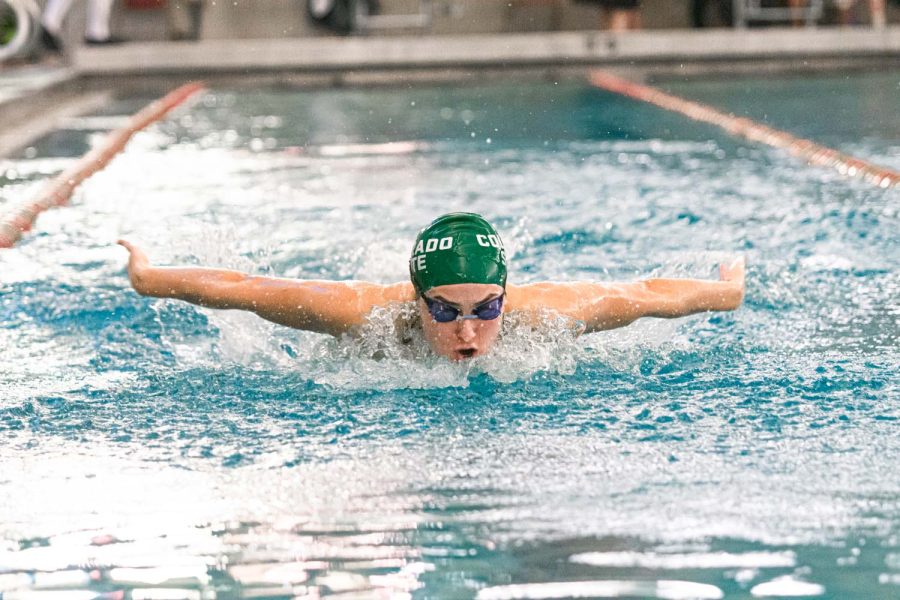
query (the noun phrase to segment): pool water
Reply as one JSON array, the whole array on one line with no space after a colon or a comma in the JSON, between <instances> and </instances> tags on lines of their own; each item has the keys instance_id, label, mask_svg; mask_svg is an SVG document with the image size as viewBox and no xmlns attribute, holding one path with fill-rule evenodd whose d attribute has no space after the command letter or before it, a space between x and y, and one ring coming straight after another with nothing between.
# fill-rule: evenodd
<instances>
[{"instance_id":1,"label":"pool water","mask_svg":"<svg viewBox=\"0 0 900 600\"><path fill-rule=\"evenodd\" d=\"M695 598L900 598L900 273L898 193L804 164L777 150L737 141L707 126L571 82L354 90L215 90L135 138L122 155L83 186L69 207L42 214L35 230L0 260L0 598L551 598L574 597ZM742 253L748 260L747 300L738 312L639 322L628 328L574 339L561 330L512 334L493 359L457 366L441 360L372 356L368 346L280 328L248 315L138 297L128 286L118 236L137 242L160 264L199 264L294 277L401 281L414 233L434 216L450 210L476 210L497 224L511 257L510 280L631 280L648 276L715 277L717 263ZM898 159L897 72L776 82L772 89L743 80L667 83L669 89L895 167ZM149 98L127 98L100 114L76 119L0 168L0 205L35 190ZM831 129L821 115L826 111L854 116ZM805 109L787 100L813 93Z\"/></svg>"}]
</instances>

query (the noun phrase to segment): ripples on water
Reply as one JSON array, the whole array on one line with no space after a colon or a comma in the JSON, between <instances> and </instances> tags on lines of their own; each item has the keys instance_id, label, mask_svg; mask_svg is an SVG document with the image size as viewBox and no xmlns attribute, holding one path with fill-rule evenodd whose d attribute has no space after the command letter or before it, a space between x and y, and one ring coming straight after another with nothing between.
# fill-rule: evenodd
<instances>
[{"instance_id":1,"label":"ripples on water","mask_svg":"<svg viewBox=\"0 0 900 600\"><path fill-rule=\"evenodd\" d=\"M320 92L211 92L197 105L137 137L121 157L82 187L71 208L49 212L17 249L0 254L0 390L0 594L12 598L271 598L333 596L344 598L777 597L889 598L900 594L900 473L898 469L898 195L800 164L776 151L737 143L673 116L575 85L543 85ZM124 251L110 244L121 235L141 242L158 262L198 263L290 276L396 281L404 278L410 240L436 213L475 209L497 223L513 258L510 280L625 279L655 275L713 277L717 261L744 252L749 263L747 301L740 312L645 323L575 341L563 328L510 335L492 360L463 366L411 355L375 360L359 346L280 328L246 315L140 298L126 288ZM0 169L0 204L33 191L88 146L94 135L143 103L138 98L71 125ZM889 165L896 138L843 120L844 141ZM706 83L678 90L750 114L766 99ZM835 106L883 106L846 86L818 81ZM870 75L863 90L896 83Z\"/></svg>"}]
</instances>

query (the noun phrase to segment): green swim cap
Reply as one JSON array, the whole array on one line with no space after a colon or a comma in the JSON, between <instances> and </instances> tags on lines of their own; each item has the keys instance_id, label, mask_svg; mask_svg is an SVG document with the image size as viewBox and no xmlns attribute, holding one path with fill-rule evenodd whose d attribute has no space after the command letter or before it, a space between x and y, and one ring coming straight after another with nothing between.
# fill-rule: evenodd
<instances>
[{"instance_id":1,"label":"green swim cap","mask_svg":"<svg viewBox=\"0 0 900 600\"><path fill-rule=\"evenodd\" d=\"M442 215L418 233L409 261L410 277L417 293L421 294L437 286L465 283L495 284L505 288L507 275L505 251L501 240L495 229L482 216L472 213L457 212Z\"/></svg>"}]
</instances>

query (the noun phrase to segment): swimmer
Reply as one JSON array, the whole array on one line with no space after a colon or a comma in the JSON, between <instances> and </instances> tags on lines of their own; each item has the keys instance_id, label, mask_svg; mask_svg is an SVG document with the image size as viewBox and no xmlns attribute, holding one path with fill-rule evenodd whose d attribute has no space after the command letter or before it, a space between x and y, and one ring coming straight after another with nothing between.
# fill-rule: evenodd
<instances>
[{"instance_id":1,"label":"swimmer","mask_svg":"<svg viewBox=\"0 0 900 600\"><path fill-rule=\"evenodd\" d=\"M209 308L246 310L272 322L294 328L338 336L359 330L375 307L415 302L423 335L434 352L455 362L487 354L499 335L504 314L517 312L538 320L549 310L569 319L585 334L625 326L642 317L675 318L701 312L734 310L741 304L744 292L744 261L741 257L719 268L720 280L654 278L631 283L569 282L542 282L523 285L507 284L507 260L502 242L494 227L479 215L471 213L449 213L438 218L417 234L409 262L410 281L386 285L354 281L300 280L250 275L235 271L205 268L152 266L143 250L125 240L118 241L129 251L128 274L132 286L140 295L181 300Z\"/></svg>"}]
</instances>

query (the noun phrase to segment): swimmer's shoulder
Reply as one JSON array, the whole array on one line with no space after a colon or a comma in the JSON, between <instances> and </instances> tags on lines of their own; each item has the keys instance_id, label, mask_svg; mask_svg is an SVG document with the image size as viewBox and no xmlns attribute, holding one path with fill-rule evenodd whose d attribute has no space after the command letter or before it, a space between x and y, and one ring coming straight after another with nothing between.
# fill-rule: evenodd
<instances>
[{"instance_id":1,"label":"swimmer's shoulder","mask_svg":"<svg viewBox=\"0 0 900 600\"><path fill-rule=\"evenodd\" d=\"M410 302L415 300L414 288L410 282L402 282L391 284L381 284L362 281L347 281L343 283L355 293L358 302L362 311L367 312L373 308L398 303Z\"/></svg>"},{"instance_id":2,"label":"swimmer's shoulder","mask_svg":"<svg viewBox=\"0 0 900 600\"><path fill-rule=\"evenodd\" d=\"M362 317L359 323L347 332L354 336L365 336L377 331L383 339L394 337L403 345L410 345L415 337L415 331L421 329L418 312L415 308L416 293L411 282L401 282L393 284L378 284L367 282L354 281L346 283L354 288L358 296ZM393 330L393 336L388 336L388 330Z\"/></svg>"}]
</instances>

